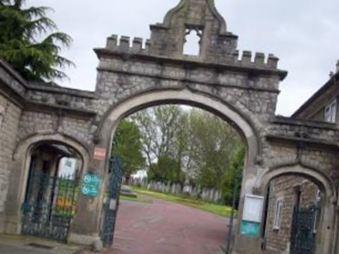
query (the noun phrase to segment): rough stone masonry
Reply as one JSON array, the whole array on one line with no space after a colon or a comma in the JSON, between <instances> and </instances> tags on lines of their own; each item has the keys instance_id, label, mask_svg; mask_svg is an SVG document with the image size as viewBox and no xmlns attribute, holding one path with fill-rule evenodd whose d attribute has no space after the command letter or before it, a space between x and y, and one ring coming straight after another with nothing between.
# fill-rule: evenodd
<instances>
[{"instance_id":1,"label":"rough stone masonry","mask_svg":"<svg viewBox=\"0 0 339 254\"><path fill-rule=\"evenodd\" d=\"M130 114L146 107L169 103L187 104L208 110L232 124L239 132L247 145L247 157L244 171L239 218L241 222L245 196L249 194L265 196L269 182L274 178L285 175L305 176L318 184L324 192L326 200L323 208L327 216L322 219L316 254L336 253L338 221L337 194L339 131L335 125L275 116L280 81L288 74L278 68L278 58L271 54L255 53L248 51L240 52L237 48L238 37L227 30L227 24L217 11L213 0L182 0L176 7L168 12L163 22L151 26L151 38L145 42L141 39L113 35L108 38L106 47L95 49L99 61L96 91L88 92L48 85L32 83L22 79L6 62L0 61L0 203L0 232L20 233L21 221L21 207L26 189L29 157L33 145L39 142L53 141L70 146L81 154L84 165L82 175L90 171L107 180L107 170L112 138L119 121ZM105 191L102 187L101 196L89 199L79 193L78 212L69 231L69 241L91 244L99 238L102 205ZM239 226L237 230L234 253L262 253L262 236L248 237L242 234ZM200 36L200 54L193 56L183 54L186 35L195 30ZM97 160L93 155L97 148L106 150L106 160Z\"/></svg>"}]
</instances>

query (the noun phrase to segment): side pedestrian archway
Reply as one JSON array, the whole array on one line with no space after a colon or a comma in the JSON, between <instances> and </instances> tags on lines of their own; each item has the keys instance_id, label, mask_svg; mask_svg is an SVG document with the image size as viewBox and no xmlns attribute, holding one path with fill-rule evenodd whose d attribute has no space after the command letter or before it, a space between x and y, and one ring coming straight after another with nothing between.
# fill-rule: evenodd
<instances>
[{"instance_id":1,"label":"side pedestrian archway","mask_svg":"<svg viewBox=\"0 0 339 254\"><path fill-rule=\"evenodd\" d=\"M274 225L275 223L282 224L284 228L289 233L287 249L290 253L331 253L334 248L333 242L336 230L333 222L335 219L335 200L337 199L335 185L332 180L322 173L322 171L311 166L307 166L302 162L291 162L290 164L280 165L267 170L260 180L261 186L261 192L266 194L267 210L264 214L263 222L265 222L262 234L264 238L272 238L272 235L277 235L280 225ZM317 192L317 199L314 199L308 195L314 191ZM284 204L284 211L279 207L279 203ZM285 241L281 235L279 241ZM277 222L277 215L282 222ZM289 213L287 209L291 209L294 211ZM293 193L288 195L285 193ZM305 193L302 192L303 188Z\"/></svg>"}]
</instances>

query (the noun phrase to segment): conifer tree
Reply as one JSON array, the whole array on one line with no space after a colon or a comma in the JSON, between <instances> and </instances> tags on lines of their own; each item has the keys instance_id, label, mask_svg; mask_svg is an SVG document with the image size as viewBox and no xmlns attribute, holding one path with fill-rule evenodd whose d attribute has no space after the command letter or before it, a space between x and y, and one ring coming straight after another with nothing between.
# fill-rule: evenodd
<instances>
[{"instance_id":1,"label":"conifer tree","mask_svg":"<svg viewBox=\"0 0 339 254\"><path fill-rule=\"evenodd\" d=\"M49 7L25 7L25 0L0 0L0 58L6 61L10 64L25 78L32 81L49 81L53 79L60 79L67 78L67 75L61 70L65 67L74 65L71 61L59 55L62 47L69 47L72 40L70 36L64 33L57 31L57 26L51 19L47 17L47 12L51 10Z\"/></svg>"}]
</instances>

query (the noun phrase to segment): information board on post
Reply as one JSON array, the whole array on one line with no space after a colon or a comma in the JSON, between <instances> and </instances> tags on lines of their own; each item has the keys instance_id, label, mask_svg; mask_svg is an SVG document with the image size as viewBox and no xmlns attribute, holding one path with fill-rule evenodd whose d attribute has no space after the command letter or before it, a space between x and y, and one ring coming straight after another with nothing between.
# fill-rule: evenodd
<instances>
[{"instance_id":1,"label":"information board on post","mask_svg":"<svg viewBox=\"0 0 339 254\"><path fill-rule=\"evenodd\" d=\"M243 235L249 237L259 237L260 235L260 227L262 220L263 211L264 203L264 198L263 196L251 195L249 194L245 196L244 204L243 215L241 223L241 235Z\"/></svg>"}]
</instances>

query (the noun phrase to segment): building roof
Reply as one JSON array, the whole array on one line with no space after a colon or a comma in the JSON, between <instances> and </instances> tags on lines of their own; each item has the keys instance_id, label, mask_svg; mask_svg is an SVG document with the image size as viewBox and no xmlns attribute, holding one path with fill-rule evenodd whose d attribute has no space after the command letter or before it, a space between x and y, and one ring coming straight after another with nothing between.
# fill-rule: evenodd
<instances>
[{"instance_id":1,"label":"building roof","mask_svg":"<svg viewBox=\"0 0 339 254\"><path fill-rule=\"evenodd\" d=\"M331 78L316 92L296 111L295 111L291 117L293 118L297 118L299 114L300 114L310 106L317 98L323 94L331 87L338 84L339 76L339 72L336 72Z\"/></svg>"}]
</instances>

